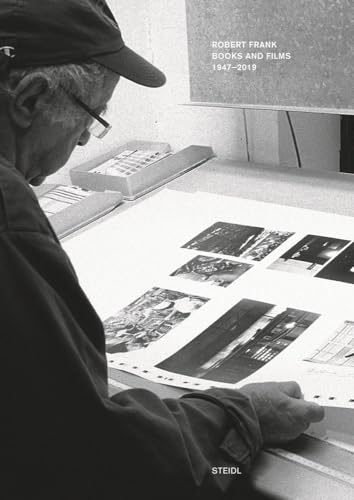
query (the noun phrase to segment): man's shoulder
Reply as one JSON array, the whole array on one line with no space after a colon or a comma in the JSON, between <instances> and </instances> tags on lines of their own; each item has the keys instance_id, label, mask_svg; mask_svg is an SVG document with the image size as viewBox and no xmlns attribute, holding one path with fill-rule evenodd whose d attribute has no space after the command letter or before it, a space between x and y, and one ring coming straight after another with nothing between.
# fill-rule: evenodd
<instances>
[{"instance_id":1,"label":"man's shoulder","mask_svg":"<svg viewBox=\"0 0 354 500\"><path fill-rule=\"evenodd\" d=\"M8 231L49 232L49 227L48 222L39 205L36 195L26 181L16 169L0 161L0 231Z\"/></svg>"}]
</instances>

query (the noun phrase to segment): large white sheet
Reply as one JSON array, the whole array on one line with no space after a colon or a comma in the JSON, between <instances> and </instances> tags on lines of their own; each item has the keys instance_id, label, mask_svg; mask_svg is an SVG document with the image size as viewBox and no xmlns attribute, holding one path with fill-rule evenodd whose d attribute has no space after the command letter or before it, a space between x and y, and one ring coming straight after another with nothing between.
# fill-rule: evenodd
<instances>
[{"instance_id":1,"label":"large white sheet","mask_svg":"<svg viewBox=\"0 0 354 500\"><path fill-rule=\"evenodd\" d=\"M204 193L189 194L166 190L63 244L75 267L82 285L106 326L109 365L152 380L186 388L203 389L212 386L236 387L252 381L279 380L298 380L306 398L328 406L354 408L353 378L354 374L354 226L352 218Z\"/></svg>"}]
</instances>

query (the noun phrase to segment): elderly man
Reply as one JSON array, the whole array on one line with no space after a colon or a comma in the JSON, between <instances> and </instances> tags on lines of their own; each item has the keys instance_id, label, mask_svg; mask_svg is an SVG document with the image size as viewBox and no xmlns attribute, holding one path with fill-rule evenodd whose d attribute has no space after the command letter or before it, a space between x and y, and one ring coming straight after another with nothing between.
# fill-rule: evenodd
<instances>
[{"instance_id":1,"label":"elderly man","mask_svg":"<svg viewBox=\"0 0 354 500\"><path fill-rule=\"evenodd\" d=\"M236 498L245 498L247 474L261 446L294 439L312 422L323 418L322 408L301 399L301 391L296 383L270 383L246 386L240 391L215 389L201 393L190 393L180 399L162 400L146 390L127 390L112 398L108 398L104 334L101 322L82 291L69 261L38 204L29 184L36 185L65 164L76 145L86 145L91 132L100 135L109 126L100 116L112 95L120 76L150 87L160 87L165 81L162 73L124 45L118 26L105 2L101 0L3 0L0 4L0 172L1 382L1 463L0 498L6 500L34 499L41 500L137 499L140 493L147 498L223 499L232 489ZM219 468L238 466L243 475L222 474Z\"/></svg>"}]
</instances>

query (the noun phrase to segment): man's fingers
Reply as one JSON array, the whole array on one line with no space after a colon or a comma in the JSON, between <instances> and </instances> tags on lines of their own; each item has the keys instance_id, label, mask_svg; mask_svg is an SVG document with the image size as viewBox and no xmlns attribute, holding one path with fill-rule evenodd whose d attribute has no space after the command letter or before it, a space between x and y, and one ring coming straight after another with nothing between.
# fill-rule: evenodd
<instances>
[{"instance_id":1,"label":"man's fingers","mask_svg":"<svg viewBox=\"0 0 354 500\"><path fill-rule=\"evenodd\" d=\"M305 402L306 406L307 413L307 417L310 422L317 422L321 421L324 417L325 413L323 407L315 403L307 402Z\"/></svg>"},{"instance_id":2,"label":"man's fingers","mask_svg":"<svg viewBox=\"0 0 354 500\"><path fill-rule=\"evenodd\" d=\"M298 383L294 381L290 381L288 382L280 382L278 385L280 390L290 397L298 399L300 399L303 397L301 389Z\"/></svg>"},{"instance_id":3,"label":"man's fingers","mask_svg":"<svg viewBox=\"0 0 354 500\"><path fill-rule=\"evenodd\" d=\"M295 401L294 400L291 406L293 410L293 414L295 418L309 425L312 423L321 421L324 417L324 409L318 404L301 400Z\"/></svg>"},{"instance_id":4,"label":"man's fingers","mask_svg":"<svg viewBox=\"0 0 354 500\"><path fill-rule=\"evenodd\" d=\"M324 411L323 407L315 403L311 402L303 401L299 402L306 413L306 417L309 422L317 422L321 421L324 417ZM302 399L303 395L300 387L297 382L292 381L290 382L284 382L280 383L280 389L286 394L290 397L297 399Z\"/></svg>"}]
</instances>

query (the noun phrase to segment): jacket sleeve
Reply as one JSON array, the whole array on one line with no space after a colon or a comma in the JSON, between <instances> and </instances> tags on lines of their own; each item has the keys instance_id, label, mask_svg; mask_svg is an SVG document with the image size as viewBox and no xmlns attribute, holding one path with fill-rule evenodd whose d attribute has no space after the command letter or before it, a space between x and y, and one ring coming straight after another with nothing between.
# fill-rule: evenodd
<instances>
[{"instance_id":1,"label":"jacket sleeve","mask_svg":"<svg viewBox=\"0 0 354 500\"><path fill-rule=\"evenodd\" d=\"M248 397L237 391L216 389L200 393L190 393L180 399L162 400L151 392L137 389L122 392L110 399L107 392L104 340L102 325L81 289L61 247L41 233L18 233L2 232L0 238L1 320L0 357L2 406L0 433L2 462L6 463L1 488L9 488L8 499L17 498L55 499L72 498L79 500L124 498L134 500L144 494L146 498L224 499L233 481L239 481L240 488L262 443L260 428L256 413ZM244 477L221 473L218 468L239 466ZM129 495L121 496L122 491L128 491Z\"/></svg>"},{"instance_id":2,"label":"jacket sleeve","mask_svg":"<svg viewBox=\"0 0 354 500\"><path fill-rule=\"evenodd\" d=\"M138 389L133 389L119 394L111 400L121 408L131 405L124 428L129 431L130 440L134 435L134 444L131 442L134 455L144 453L145 457L142 463L150 463L153 467L149 474L155 475L154 480L164 484L164 491L172 483L180 499L182 494L188 498L224 498L235 479L241 483L246 478L251 466L262 444L262 440L258 420L250 400L240 392L226 389L212 389L203 393L191 393L179 399L169 399L161 400L151 392ZM242 477L233 475L238 465Z\"/></svg>"}]
</instances>

